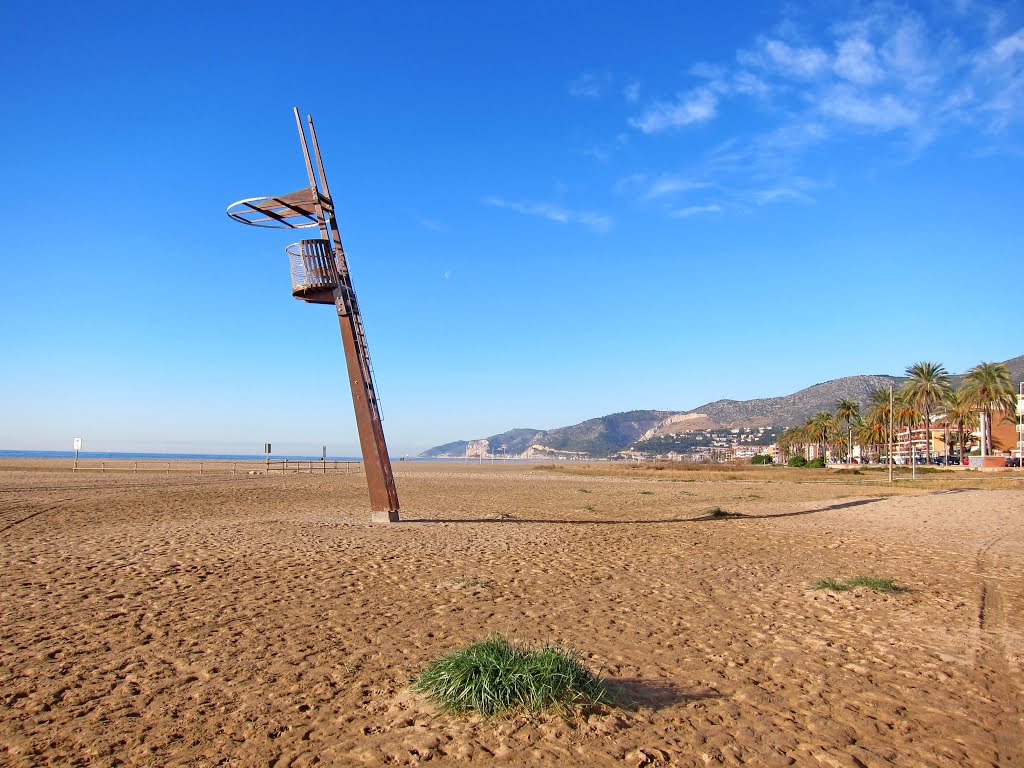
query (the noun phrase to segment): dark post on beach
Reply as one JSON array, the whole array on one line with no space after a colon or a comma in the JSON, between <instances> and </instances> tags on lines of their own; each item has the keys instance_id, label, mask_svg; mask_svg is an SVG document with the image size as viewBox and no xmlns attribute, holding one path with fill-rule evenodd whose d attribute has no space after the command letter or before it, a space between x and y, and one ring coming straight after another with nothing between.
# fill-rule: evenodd
<instances>
[{"instance_id":1,"label":"dark post on beach","mask_svg":"<svg viewBox=\"0 0 1024 768\"><path fill-rule=\"evenodd\" d=\"M362 320L352 283L312 118L306 116L317 170L315 174L304 128L297 107L294 111L310 187L280 196L248 198L232 204L227 212L232 219L253 226L295 229L318 227L321 238L301 240L285 248L290 260L293 296L308 303L333 305L338 317L372 512L373 522L397 522L399 518L399 501L382 426L372 368Z\"/></svg>"}]
</instances>

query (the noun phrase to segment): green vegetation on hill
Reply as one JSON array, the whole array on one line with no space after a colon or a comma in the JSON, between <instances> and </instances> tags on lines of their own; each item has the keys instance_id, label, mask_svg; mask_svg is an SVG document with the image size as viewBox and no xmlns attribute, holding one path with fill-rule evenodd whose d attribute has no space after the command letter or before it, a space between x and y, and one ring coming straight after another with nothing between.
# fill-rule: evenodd
<instances>
[{"instance_id":1,"label":"green vegetation on hill","mask_svg":"<svg viewBox=\"0 0 1024 768\"><path fill-rule=\"evenodd\" d=\"M551 449L586 453L592 456L603 457L620 451L634 443L641 435L660 424L676 412L664 411L631 411L589 420L574 426L550 431L544 435L543 444Z\"/></svg>"}]
</instances>

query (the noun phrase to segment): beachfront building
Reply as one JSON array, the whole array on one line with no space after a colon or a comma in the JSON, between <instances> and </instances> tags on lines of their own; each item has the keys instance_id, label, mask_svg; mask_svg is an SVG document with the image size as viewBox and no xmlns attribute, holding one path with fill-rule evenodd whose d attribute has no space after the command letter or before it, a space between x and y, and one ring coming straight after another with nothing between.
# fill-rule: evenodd
<instances>
[{"instance_id":1,"label":"beachfront building","mask_svg":"<svg viewBox=\"0 0 1024 768\"><path fill-rule=\"evenodd\" d=\"M732 458L736 460L748 460L758 455L775 456L775 445L764 445L738 444L733 447Z\"/></svg>"},{"instance_id":2,"label":"beachfront building","mask_svg":"<svg viewBox=\"0 0 1024 768\"><path fill-rule=\"evenodd\" d=\"M893 436L892 456L897 464L910 464L914 462L921 463L927 460L928 448L927 429L923 426L896 430ZM942 428L932 428L931 452L932 456L947 456L947 448Z\"/></svg>"}]
</instances>

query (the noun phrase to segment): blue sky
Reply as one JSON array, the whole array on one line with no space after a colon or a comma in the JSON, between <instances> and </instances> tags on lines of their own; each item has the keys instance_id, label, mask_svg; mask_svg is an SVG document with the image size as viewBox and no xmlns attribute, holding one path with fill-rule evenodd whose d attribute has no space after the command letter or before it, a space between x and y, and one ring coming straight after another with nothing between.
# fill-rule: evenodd
<instances>
[{"instance_id":1,"label":"blue sky","mask_svg":"<svg viewBox=\"0 0 1024 768\"><path fill-rule=\"evenodd\" d=\"M1010 286L1020 282L1024 148L1024 8L1021 3L722 3L700 8L676 2L326 3L303 13L270 3L11 3L0 38L5 81L1 224L0 449L67 449L78 434L89 449L259 453L266 440L282 451L355 453L357 444L337 325L329 309L292 300L284 249L296 236L239 226L223 212L236 199L296 190L306 183L291 106L314 116L366 325L392 454L405 456L439 443L521 427L550 428L633 408L690 409L713 399L779 396L827 379L862 373L898 373L920 359L943 362L952 371L1024 353Z\"/></svg>"}]
</instances>

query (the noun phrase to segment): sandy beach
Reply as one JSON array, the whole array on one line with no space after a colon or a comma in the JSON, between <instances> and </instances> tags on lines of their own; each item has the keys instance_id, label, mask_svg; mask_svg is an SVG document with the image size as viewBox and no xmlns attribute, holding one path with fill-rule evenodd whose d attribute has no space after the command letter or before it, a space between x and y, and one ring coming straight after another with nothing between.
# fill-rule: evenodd
<instances>
[{"instance_id":1,"label":"sandy beach","mask_svg":"<svg viewBox=\"0 0 1024 768\"><path fill-rule=\"evenodd\" d=\"M520 465L396 463L404 523L372 527L360 474L70 473L69 462L0 461L0 700L0 764L8 766L249 766L487 764L570 766L1024 766L1024 485L1011 474L989 480L965 473L892 487L875 476L828 475L825 483L781 468L731 474L572 474ZM574 721L548 716L495 719L445 715L408 689L410 677L446 651L491 633L572 646L618 693L622 706L587 713ZM830 592L810 588L820 578L889 577L907 590ZM705 514L714 505L736 516L718 519Z\"/></svg>"}]
</instances>

